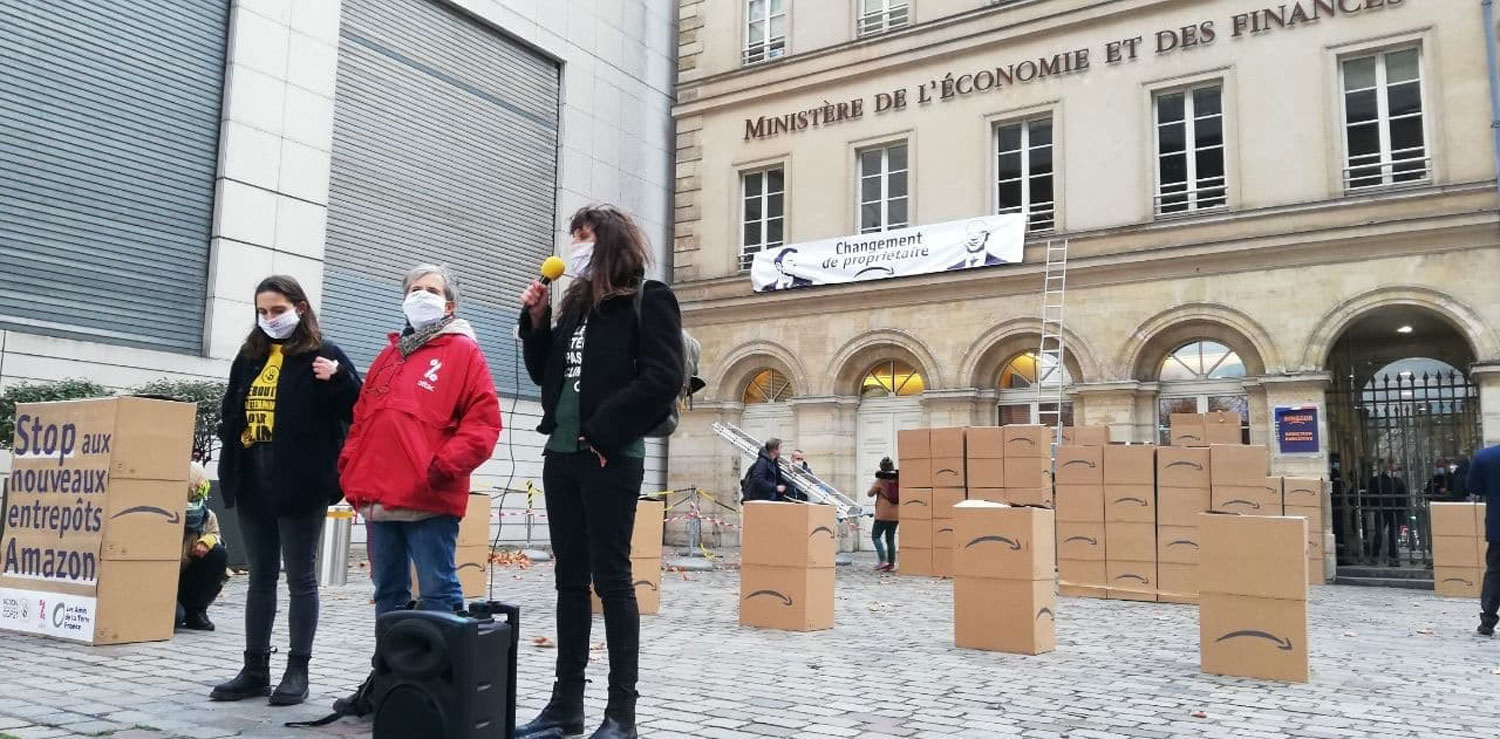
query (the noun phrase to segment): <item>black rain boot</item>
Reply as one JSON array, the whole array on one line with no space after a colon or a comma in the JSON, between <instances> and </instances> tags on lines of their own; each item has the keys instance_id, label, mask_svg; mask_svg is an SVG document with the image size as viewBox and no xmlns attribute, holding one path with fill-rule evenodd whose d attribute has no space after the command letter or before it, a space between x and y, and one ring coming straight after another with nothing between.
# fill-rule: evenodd
<instances>
[{"instance_id":1,"label":"black rain boot","mask_svg":"<svg viewBox=\"0 0 1500 739\"><path fill-rule=\"evenodd\" d=\"M622 690L612 690L605 712L605 718L598 730L591 735L591 739L637 739L638 735L635 724L635 711L637 696L632 689L628 695Z\"/></svg>"},{"instance_id":2,"label":"black rain boot","mask_svg":"<svg viewBox=\"0 0 1500 739\"><path fill-rule=\"evenodd\" d=\"M535 720L516 728L515 739L571 739L582 736L584 732L583 686L579 685L576 689L566 688L560 683L555 683L550 701Z\"/></svg>"},{"instance_id":3,"label":"black rain boot","mask_svg":"<svg viewBox=\"0 0 1500 739\"><path fill-rule=\"evenodd\" d=\"M279 706L287 706L300 704L308 697L309 687L308 664L310 660L310 655L289 654L287 668L281 681L270 695L269 701L270 705Z\"/></svg>"},{"instance_id":4,"label":"black rain boot","mask_svg":"<svg viewBox=\"0 0 1500 739\"><path fill-rule=\"evenodd\" d=\"M209 698L214 701L238 701L253 697L267 696L270 692L269 651L259 653L247 651L244 654L244 666L237 676L231 680L214 687Z\"/></svg>"}]
</instances>

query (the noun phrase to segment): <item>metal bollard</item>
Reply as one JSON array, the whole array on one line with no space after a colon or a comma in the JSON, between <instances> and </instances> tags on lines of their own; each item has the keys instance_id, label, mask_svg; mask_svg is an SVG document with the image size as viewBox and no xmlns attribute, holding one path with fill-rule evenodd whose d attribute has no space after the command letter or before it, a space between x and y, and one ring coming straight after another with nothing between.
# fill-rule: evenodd
<instances>
[{"instance_id":1,"label":"metal bollard","mask_svg":"<svg viewBox=\"0 0 1500 739\"><path fill-rule=\"evenodd\" d=\"M323 587L345 585L347 581L351 534L354 512L350 506L342 504L328 508L323 529L319 557L319 585Z\"/></svg>"}]
</instances>

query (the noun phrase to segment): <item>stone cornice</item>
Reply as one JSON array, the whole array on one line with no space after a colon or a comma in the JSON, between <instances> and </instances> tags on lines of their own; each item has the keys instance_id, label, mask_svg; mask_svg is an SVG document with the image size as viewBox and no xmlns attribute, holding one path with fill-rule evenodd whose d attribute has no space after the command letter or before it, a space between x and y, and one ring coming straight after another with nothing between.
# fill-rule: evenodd
<instances>
[{"instance_id":1,"label":"stone cornice","mask_svg":"<svg viewBox=\"0 0 1500 739\"><path fill-rule=\"evenodd\" d=\"M1313 371L1311 372L1294 372L1283 374L1274 374L1259 376L1258 381L1261 386L1272 385L1316 384L1322 386L1328 386L1332 381L1332 376L1330 372L1324 371Z\"/></svg>"},{"instance_id":2,"label":"stone cornice","mask_svg":"<svg viewBox=\"0 0 1500 739\"><path fill-rule=\"evenodd\" d=\"M1474 377L1500 375L1500 362L1482 362L1471 365L1470 370L1470 375Z\"/></svg>"},{"instance_id":3,"label":"stone cornice","mask_svg":"<svg viewBox=\"0 0 1500 739\"><path fill-rule=\"evenodd\" d=\"M1078 396L1084 396L1098 394L1125 393L1132 394L1138 393L1142 388L1142 383L1134 380L1117 381L1077 384L1070 386L1069 390L1071 395Z\"/></svg>"}]
</instances>

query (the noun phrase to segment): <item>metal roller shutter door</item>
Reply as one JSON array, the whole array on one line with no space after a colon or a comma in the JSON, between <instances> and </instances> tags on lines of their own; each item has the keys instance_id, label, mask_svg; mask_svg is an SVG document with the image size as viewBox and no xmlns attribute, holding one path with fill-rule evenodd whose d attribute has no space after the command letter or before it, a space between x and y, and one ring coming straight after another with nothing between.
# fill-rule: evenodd
<instances>
[{"instance_id":1,"label":"metal roller shutter door","mask_svg":"<svg viewBox=\"0 0 1500 739\"><path fill-rule=\"evenodd\" d=\"M0 277L0 327L188 353L199 352L202 345L229 8L227 0L137 0L127 3L101 3L82 0L0 0Z\"/></svg>"},{"instance_id":2,"label":"metal roller shutter door","mask_svg":"<svg viewBox=\"0 0 1500 739\"><path fill-rule=\"evenodd\" d=\"M556 64L462 14L430 0L344 0L326 251L323 321L331 338L365 367L386 343L386 334L402 325L400 279L417 262L447 263L460 274L460 314L473 322L501 393L535 398L537 390L518 368L518 354L513 337L518 293L530 282L540 262L554 250L559 77Z\"/></svg>"}]
</instances>

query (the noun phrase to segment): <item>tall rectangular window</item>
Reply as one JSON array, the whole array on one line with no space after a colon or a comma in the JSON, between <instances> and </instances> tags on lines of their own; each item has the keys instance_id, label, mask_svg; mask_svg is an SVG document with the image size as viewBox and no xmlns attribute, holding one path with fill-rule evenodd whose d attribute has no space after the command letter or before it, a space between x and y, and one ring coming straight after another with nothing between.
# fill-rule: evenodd
<instances>
[{"instance_id":1,"label":"tall rectangular window","mask_svg":"<svg viewBox=\"0 0 1500 739\"><path fill-rule=\"evenodd\" d=\"M1342 60L1346 156L1344 175L1345 189L1350 191L1396 184L1427 181L1431 175L1430 158L1425 140L1419 48L1407 48Z\"/></svg>"},{"instance_id":2,"label":"tall rectangular window","mask_svg":"<svg viewBox=\"0 0 1500 739\"><path fill-rule=\"evenodd\" d=\"M781 57L785 54L788 17L786 7L787 0L746 0L746 37L743 58L744 64L754 64Z\"/></svg>"},{"instance_id":3,"label":"tall rectangular window","mask_svg":"<svg viewBox=\"0 0 1500 739\"><path fill-rule=\"evenodd\" d=\"M859 213L858 224L860 234L907 227L909 214L908 145L903 141L878 147L861 150L859 154Z\"/></svg>"},{"instance_id":4,"label":"tall rectangular window","mask_svg":"<svg viewBox=\"0 0 1500 739\"><path fill-rule=\"evenodd\" d=\"M742 173L742 215L741 242L739 266L742 271L750 269L756 253L783 245L784 234L785 183L783 167L776 167Z\"/></svg>"},{"instance_id":5,"label":"tall rectangular window","mask_svg":"<svg viewBox=\"0 0 1500 739\"><path fill-rule=\"evenodd\" d=\"M910 21L909 0L857 0L859 7L858 35L862 37L878 34L906 27Z\"/></svg>"},{"instance_id":6,"label":"tall rectangular window","mask_svg":"<svg viewBox=\"0 0 1500 739\"><path fill-rule=\"evenodd\" d=\"M1055 199L1053 155L1053 124L1050 116L1028 121L998 125L995 130L997 162L996 212L1000 214L1021 214L1025 216L1029 233L1053 230L1055 223Z\"/></svg>"},{"instance_id":7,"label":"tall rectangular window","mask_svg":"<svg viewBox=\"0 0 1500 739\"><path fill-rule=\"evenodd\" d=\"M1155 109L1158 170L1155 210L1158 215L1178 214L1226 206L1227 189L1222 101L1222 87L1215 83L1190 89L1156 94Z\"/></svg>"}]
</instances>

